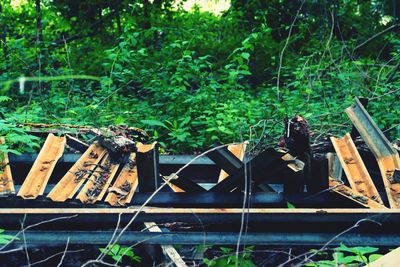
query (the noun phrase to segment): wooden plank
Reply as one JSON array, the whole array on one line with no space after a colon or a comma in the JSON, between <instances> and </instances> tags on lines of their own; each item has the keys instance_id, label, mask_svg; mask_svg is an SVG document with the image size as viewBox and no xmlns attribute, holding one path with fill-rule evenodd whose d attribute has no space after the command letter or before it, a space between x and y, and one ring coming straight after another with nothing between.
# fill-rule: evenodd
<instances>
[{"instance_id":1,"label":"wooden plank","mask_svg":"<svg viewBox=\"0 0 400 267\"><path fill-rule=\"evenodd\" d=\"M91 176L91 174L105 154L106 150L96 143L93 143L89 148L64 176L56 185L53 189L47 196L54 201L61 202L73 197L82 184Z\"/></svg>"},{"instance_id":2,"label":"wooden plank","mask_svg":"<svg viewBox=\"0 0 400 267\"><path fill-rule=\"evenodd\" d=\"M15 194L15 190L13 181L12 177L11 168L10 169L8 154L6 153L0 153L0 195L13 194ZM0 141L0 145L6 144L5 143L5 138L1 136Z\"/></svg>"},{"instance_id":3,"label":"wooden plank","mask_svg":"<svg viewBox=\"0 0 400 267\"><path fill-rule=\"evenodd\" d=\"M395 249L388 253L383 256L377 260L374 261L365 266L370 267L395 267L399 266L400 252L400 247L396 249Z\"/></svg>"},{"instance_id":4,"label":"wooden plank","mask_svg":"<svg viewBox=\"0 0 400 267\"><path fill-rule=\"evenodd\" d=\"M228 148L228 150L240 160L243 161L244 159L247 144L245 141L244 143L238 144L229 145ZM223 170L221 170L218 180L218 183L222 181L228 177L230 175Z\"/></svg>"},{"instance_id":5,"label":"wooden plank","mask_svg":"<svg viewBox=\"0 0 400 267\"><path fill-rule=\"evenodd\" d=\"M5 215L12 214L54 214L58 215L63 214L134 214L139 211L149 214L231 214L243 214L243 208L174 208L152 207L145 207L141 210L140 207L130 207L128 208L124 207L122 208L1 208L0 213ZM390 209L386 208L370 209L338 208L326 208L322 209L308 208L298 208L294 209L282 208L252 208L246 209L246 214L294 214L321 214L322 216L325 214L359 214L367 216L371 214L400 214L400 209Z\"/></svg>"},{"instance_id":6,"label":"wooden plank","mask_svg":"<svg viewBox=\"0 0 400 267\"><path fill-rule=\"evenodd\" d=\"M25 199L34 199L43 194L46 186L55 167L57 162L62 155L63 154L66 142L66 137L58 137L51 133L47 137L45 142L28 174L23 183L17 195Z\"/></svg>"},{"instance_id":7,"label":"wooden plank","mask_svg":"<svg viewBox=\"0 0 400 267\"><path fill-rule=\"evenodd\" d=\"M82 203L94 203L101 200L105 194L115 175L118 169L119 165L118 163L112 163L110 156L107 152L99 165L96 169L96 173L92 174L92 175L85 184L79 193L77 197Z\"/></svg>"},{"instance_id":8,"label":"wooden plank","mask_svg":"<svg viewBox=\"0 0 400 267\"><path fill-rule=\"evenodd\" d=\"M343 196L365 207L372 209L387 209L384 205L377 202L365 196L343 184L331 178L329 180L329 184L330 190Z\"/></svg>"},{"instance_id":9,"label":"wooden plank","mask_svg":"<svg viewBox=\"0 0 400 267\"><path fill-rule=\"evenodd\" d=\"M357 98L354 105L346 109L346 113L376 158L378 163L388 199L391 208L396 208L400 209L400 180L399 176L400 168L400 159L398 153L379 128L365 109Z\"/></svg>"},{"instance_id":10,"label":"wooden plank","mask_svg":"<svg viewBox=\"0 0 400 267\"><path fill-rule=\"evenodd\" d=\"M375 186L371 177L368 172L354 143L349 133L347 133L344 137L340 138L331 137L331 140L336 152L338 157L345 172L348 180L352 189L358 192L362 195L371 199L381 204L383 204L378 191Z\"/></svg>"},{"instance_id":11,"label":"wooden plank","mask_svg":"<svg viewBox=\"0 0 400 267\"><path fill-rule=\"evenodd\" d=\"M172 245L161 245L161 247L165 255L178 267L187 267L187 266L183 259ZM161 233L162 231L157 225L155 222L145 222L144 224L148 231L153 232L157 232Z\"/></svg>"},{"instance_id":12,"label":"wooden plank","mask_svg":"<svg viewBox=\"0 0 400 267\"><path fill-rule=\"evenodd\" d=\"M132 153L129 158L129 162L126 163L117 178L112 187L108 188L108 194L105 200L108 203L113 206L118 206L118 205L122 206L130 202L135 192L138 185L137 167L135 162L136 154Z\"/></svg>"}]
</instances>

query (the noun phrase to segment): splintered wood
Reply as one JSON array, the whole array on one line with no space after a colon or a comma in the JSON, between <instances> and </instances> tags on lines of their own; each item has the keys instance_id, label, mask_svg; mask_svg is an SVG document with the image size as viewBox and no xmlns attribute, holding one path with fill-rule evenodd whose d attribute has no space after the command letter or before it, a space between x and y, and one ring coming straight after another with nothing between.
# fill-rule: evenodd
<instances>
[{"instance_id":1,"label":"splintered wood","mask_svg":"<svg viewBox=\"0 0 400 267\"><path fill-rule=\"evenodd\" d=\"M365 207L373 209L385 209L387 208L383 205L369 198L364 196L348 187L348 186L342 184L342 183L330 178L329 180L329 184L330 190L339 194Z\"/></svg>"},{"instance_id":2,"label":"splintered wood","mask_svg":"<svg viewBox=\"0 0 400 267\"><path fill-rule=\"evenodd\" d=\"M112 163L110 157L107 152L103 159L92 175L88 180L81 190L77 197L82 203L94 203L101 200L105 194L110 184L118 169L119 165L120 164Z\"/></svg>"},{"instance_id":3,"label":"splintered wood","mask_svg":"<svg viewBox=\"0 0 400 267\"><path fill-rule=\"evenodd\" d=\"M0 195L10 194L14 194L15 192L14 185L11 172L11 169L9 165L9 161L7 153L0 153ZM5 138L1 137L0 140L0 145L4 145L5 143Z\"/></svg>"},{"instance_id":4,"label":"splintered wood","mask_svg":"<svg viewBox=\"0 0 400 267\"><path fill-rule=\"evenodd\" d=\"M47 196L54 201L62 202L74 196L81 186L94 172L94 170L97 166L97 165L106 153L105 149L96 143L94 143L89 147L81 157L71 168L57 184L53 189Z\"/></svg>"},{"instance_id":5,"label":"splintered wood","mask_svg":"<svg viewBox=\"0 0 400 267\"><path fill-rule=\"evenodd\" d=\"M362 105L357 98L353 106L346 109L346 113L357 129L363 139L374 155L378 163L388 199L391 208L400 209L400 160L399 155L379 128Z\"/></svg>"},{"instance_id":6,"label":"splintered wood","mask_svg":"<svg viewBox=\"0 0 400 267\"><path fill-rule=\"evenodd\" d=\"M244 159L247 143L240 143L242 144L237 144L229 145L227 148L228 150L240 160L243 161ZM230 175L223 170L221 170L218 180L218 183L222 181L228 177Z\"/></svg>"},{"instance_id":7,"label":"splintered wood","mask_svg":"<svg viewBox=\"0 0 400 267\"><path fill-rule=\"evenodd\" d=\"M34 199L43 194L46 186L55 167L57 162L62 155L65 147L66 139L65 137L58 137L50 133L47 138L39 154L20 189L18 195L25 199Z\"/></svg>"},{"instance_id":8,"label":"splintered wood","mask_svg":"<svg viewBox=\"0 0 400 267\"><path fill-rule=\"evenodd\" d=\"M108 194L105 200L107 202L113 206L119 205L121 206L126 204L130 202L138 185L138 180L136 163L135 160L136 156L133 152L129 158L129 162L126 163L120 173L112 187L108 188Z\"/></svg>"},{"instance_id":9,"label":"splintered wood","mask_svg":"<svg viewBox=\"0 0 400 267\"><path fill-rule=\"evenodd\" d=\"M351 138L350 134L347 133L343 138L337 138L331 137L331 140L343 168L345 172L352 189L356 191L362 195L371 199L381 204L383 204L378 191L375 186L372 179L369 174L354 143Z\"/></svg>"}]
</instances>

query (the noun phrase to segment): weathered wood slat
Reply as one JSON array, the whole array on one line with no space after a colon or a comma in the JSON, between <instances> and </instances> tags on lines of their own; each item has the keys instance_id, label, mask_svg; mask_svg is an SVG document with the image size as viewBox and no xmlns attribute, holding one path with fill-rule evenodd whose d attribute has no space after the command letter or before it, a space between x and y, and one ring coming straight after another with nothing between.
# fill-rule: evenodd
<instances>
[{"instance_id":1,"label":"weathered wood slat","mask_svg":"<svg viewBox=\"0 0 400 267\"><path fill-rule=\"evenodd\" d=\"M24 181L17 195L25 199L34 199L43 194L46 186L55 167L57 162L62 155L63 154L66 142L66 137L58 137L51 133L47 137L45 142L36 159L32 167Z\"/></svg>"},{"instance_id":2,"label":"weathered wood slat","mask_svg":"<svg viewBox=\"0 0 400 267\"><path fill-rule=\"evenodd\" d=\"M371 177L368 172L354 143L349 133L347 133L343 138L337 138L331 137L331 140L343 168L345 172L352 189L358 192L362 195L367 197L381 204L383 204L378 191L375 186Z\"/></svg>"},{"instance_id":3,"label":"weathered wood slat","mask_svg":"<svg viewBox=\"0 0 400 267\"><path fill-rule=\"evenodd\" d=\"M150 214L230 214L243 214L243 208L171 208L149 207L145 207L141 210L140 207L133 207L129 208L123 207L121 208L4 208L0 209L0 214L57 214L55 215L64 214L134 214L139 211ZM325 214L360 214L368 216L370 214L400 214L400 209L389 209L385 207L384 208L370 209L338 208L327 208L323 209L319 208L298 208L294 209L282 208L252 208L246 209L246 214L288 214L292 215L297 214L322 214L321 217Z\"/></svg>"},{"instance_id":4,"label":"weathered wood slat","mask_svg":"<svg viewBox=\"0 0 400 267\"><path fill-rule=\"evenodd\" d=\"M96 169L96 173L91 176L85 184L79 193L77 197L82 203L94 203L102 199L106 192L120 165L116 163L112 163L110 157L107 152L99 165Z\"/></svg>"},{"instance_id":5,"label":"weathered wood slat","mask_svg":"<svg viewBox=\"0 0 400 267\"><path fill-rule=\"evenodd\" d=\"M375 261L372 262L365 266L372 267L394 267L399 266L400 252L400 247L398 248L393 250Z\"/></svg>"},{"instance_id":6,"label":"weathered wood slat","mask_svg":"<svg viewBox=\"0 0 400 267\"><path fill-rule=\"evenodd\" d=\"M341 183L331 178L329 180L329 184L330 190L343 196L365 207L372 209L387 209L384 205L377 202L369 198L362 195L356 191Z\"/></svg>"},{"instance_id":7,"label":"weathered wood slat","mask_svg":"<svg viewBox=\"0 0 400 267\"><path fill-rule=\"evenodd\" d=\"M15 193L15 190L13 181L12 176L11 169L9 165L9 161L8 154L6 153L0 153L0 195L13 194ZM1 136L0 141L0 145L5 144L5 138Z\"/></svg>"},{"instance_id":8,"label":"weathered wood slat","mask_svg":"<svg viewBox=\"0 0 400 267\"><path fill-rule=\"evenodd\" d=\"M238 144L230 145L228 146L228 150L240 160L243 161L244 159L247 143L240 143L242 144ZM220 182L225 179L230 175L223 170L221 170L218 180L218 182Z\"/></svg>"},{"instance_id":9,"label":"weathered wood slat","mask_svg":"<svg viewBox=\"0 0 400 267\"><path fill-rule=\"evenodd\" d=\"M173 262L175 266L180 267L187 267L187 265L174 247L175 246L169 245L161 245L161 247L165 255ZM156 223L152 222L145 222L144 224L148 231L152 232L156 232L161 233L162 231L157 225Z\"/></svg>"},{"instance_id":10,"label":"weathered wood slat","mask_svg":"<svg viewBox=\"0 0 400 267\"><path fill-rule=\"evenodd\" d=\"M374 155L377 160L385 187L386 193L389 201L390 207L400 209L400 164L400 160L399 155L365 109L357 98L355 100L355 104L346 109L346 113Z\"/></svg>"},{"instance_id":11,"label":"weathered wood slat","mask_svg":"<svg viewBox=\"0 0 400 267\"><path fill-rule=\"evenodd\" d=\"M64 176L57 184L53 189L47 196L54 201L62 202L68 199L73 197L82 184L90 177L93 171L96 167L107 151L95 142L89 148Z\"/></svg>"},{"instance_id":12,"label":"weathered wood slat","mask_svg":"<svg viewBox=\"0 0 400 267\"><path fill-rule=\"evenodd\" d=\"M135 161L136 156L133 152L129 158L129 162L127 162L121 171L115 182L112 187L108 188L108 194L105 200L107 202L113 206L121 205L121 206L126 204L130 202L135 192L138 185L137 167Z\"/></svg>"}]
</instances>

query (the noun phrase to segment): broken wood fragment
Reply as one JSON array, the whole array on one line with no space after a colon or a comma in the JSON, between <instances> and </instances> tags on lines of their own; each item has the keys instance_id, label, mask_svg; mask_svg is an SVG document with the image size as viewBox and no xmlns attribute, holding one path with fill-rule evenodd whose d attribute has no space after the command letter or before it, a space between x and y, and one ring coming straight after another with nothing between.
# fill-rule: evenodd
<instances>
[{"instance_id":1,"label":"broken wood fragment","mask_svg":"<svg viewBox=\"0 0 400 267\"><path fill-rule=\"evenodd\" d=\"M129 156L129 160L124 166L116 180L112 186L108 190L108 194L105 200L107 202L114 207L118 205L122 206L130 202L135 192L138 185L138 180L136 162L135 160L137 156L133 153Z\"/></svg>"},{"instance_id":2,"label":"broken wood fragment","mask_svg":"<svg viewBox=\"0 0 400 267\"><path fill-rule=\"evenodd\" d=\"M384 205L373 200L369 198L350 188L342 183L330 178L329 180L329 184L330 190L343 196L365 207L372 209L387 209Z\"/></svg>"},{"instance_id":3,"label":"broken wood fragment","mask_svg":"<svg viewBox=\"0 0 400 267\"><path fill-rule=\"evenodd\" d=\"M338 157L345 172L352 189L358 192L362 195L374 200L378 203L383 204L378 191L375 186L370 175L369 174L353 141L349 133L347 133L343 138L337 138L331 137L331 140L336 152Z\"/></svg>"},{"instance_id":4,"label":"broken wood fragment","mask_svg":"<svg viewBox=\"0 0 400 267\"><path fill-rule=\"evenodd\" d=\"M94 170L97 166L97 165L106 153L106 150L97 143L93 143L85 152L81 157L71 168L64 176L56 185L53 189L47 196L54 201L62 202L68 199L73 197L82 184L92 175Z\"/></svg>"},{"instance_id":5,"label":"broken wood fragment","mask_svg":"<svg viewBox=\"0 0 400 267\"><path fill-rule=\"evenodd\" d=\"M178 267L187 267L187 266L183 259L172 245L161 245L161 247L165 255ZM157 225L156 223L152 222L145 222L144 224L148 231L153 232L157 232L161 233L162 231Z\"/></svg>"},{"instance_id":6,"label":"broken wood fragment","mask_svg":"<svg viewBox=\"0 0 400 267\"><path fill-rule=\"evenodd\" d=\"M77 197L82 203L94 203L102 199L106 192L118 169L119 165L120 164L111 162L110 156L107 152L95 170L96 172L90 176L88 180L84 185Z\"/></svg>"},{"instance_id":7,"label":"broken wood fragment","mask_svg":"<svg viewBox=\"0 0 400 267\"><path fill-rule=\"evenodd\" d=\"M15 193L14 183L13 180L11 170L9 163L8 153L0 153L0 195L13 194ZM1 136L0 141L0 145L6 144L5 143L5 138Z\"/></svg>"},{"instance_id":8,"label":"broken wood fragment","mask_svg":"<svg viewBox=\"0 0 400 267\"><path fill-rule=\"evenodd\" d=\"M24 181L17 195L25 199L34 199L43 194L43 193L57 162L62 155L65 147L66 139L65 137L58 137L50 133L47 137L45 142L36 159L32 167Z\"/></svg>"},{"instance_id":9,"label":"broken wood fragment","mask_svg":"<svg viewBox=\"0 0 400 267\"><path fill-rule=\"evenodd\" d=\"M389 202L391 208L400 208L400 183L393 182L393 177L398 169L400 171L400 159L398 153L379 128L365 109L357 97L354 104L350 107L346 109L346 113L375 157L378 163L384 185Z\"/></svg>"}]
</instances>

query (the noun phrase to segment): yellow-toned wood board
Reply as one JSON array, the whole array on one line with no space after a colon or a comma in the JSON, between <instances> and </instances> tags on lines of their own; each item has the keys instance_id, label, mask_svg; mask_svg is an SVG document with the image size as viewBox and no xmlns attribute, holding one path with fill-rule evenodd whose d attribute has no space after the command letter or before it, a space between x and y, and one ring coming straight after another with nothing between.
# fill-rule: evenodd
<instances>
[{"instance_id":1,"label":"yellow-toned wood board","mask_svg":"<svg viewBox=\"0 0 400 267\"><path fill-rule=\"evenodd\" d=\"M381 204L383 204L378 191L362 160L360 155L349 133L347 133L344 137L340 138L331 137L331 140L344 171L352 189L358 192L362 195L367 197Z\"/></svg>"},{"instance_id":2,"label":"yellow-toned wood board","mask_svg":"<svg viewBox=\"0 0 400 267\"><path fill-rule=\"evenodd\" d=\"M54 201L61 202L73 197L82 184L90 177L97 165L106 153L106 150L97 143L95 143L90 146L80 158L56 185L48 195L48 197Z\"/></svg>"},{"instance_id":3,"label":"yellow-toned wood board","mask_svg":"<svg viewBox=\"0 0 400 267\"><path fill-rule=\"evenodd\" d=\"M34 199L43 194L46 186L55 167L57 162L62 155L63 154L66 142L66 137L58 137L50 133L47 137L45 142L40 151L33 165L23 183L17 195L25 199Z\"/></svg>"},{"instance_id":4,"label":"yellow-toned wood board","mask_svg":"<svg viewBox=\"0 0 400 267\"><path fill-rule=\"evenodd\" d=\"M136 156L135 153L132 153L129 158L129 162L126 163L117 178L112 187L108 187L108 194L105 200L107 202L113 206L120 205L124 205L130 202L133 196L138 185L137 166L136 168L135 160Z\"/></svg>"},{"instance_id":5,"label":"yellow-toned wood board","mask_svg":"<svg viewBox=\"0 0 400 267\"><path fill-rule=\"evenodd\" d=\"M14 194L15 192L14 184L12 176L11 169L9 163L8 154L6 153L0 153L0 195L10 194ZM6 144L5 143L5 139L4 137L0 137L0 145Z\"/></svg>"},{"instance_id":6,"label":"yellow-toned wood board","mask_svg":"<svg viewBox=\"0 0 400 267\"><path fill-rule=\"evenodd\" d=\"M105 194L115 175L118 169L119 165L120 164L111 162L110 156L107 152L99 165L96 169L96 173L93 174L84 185L77 197L82 203L94 203L102 199Z\"/></svg>"}]
</instances>

